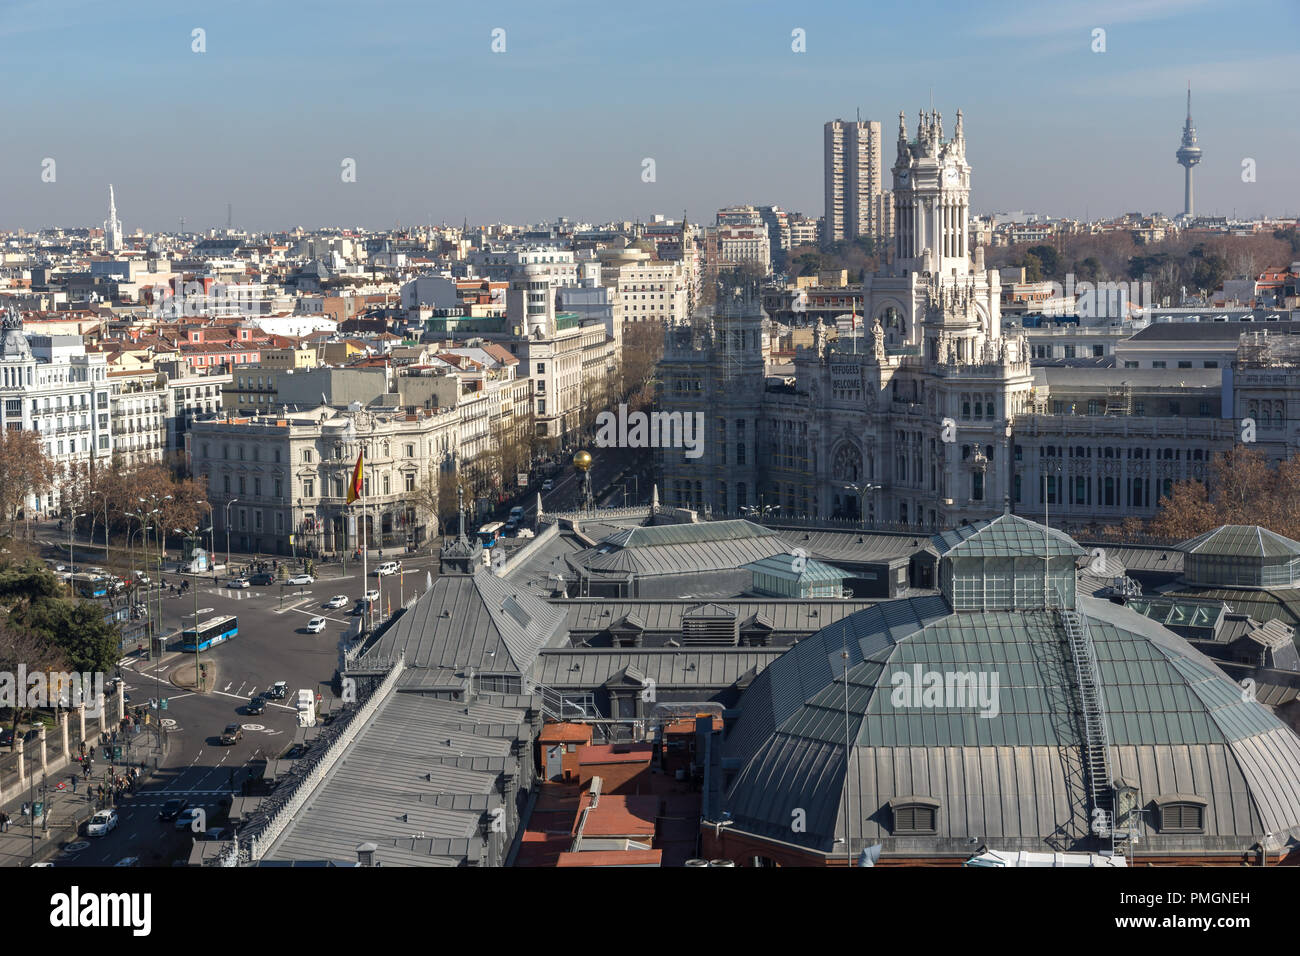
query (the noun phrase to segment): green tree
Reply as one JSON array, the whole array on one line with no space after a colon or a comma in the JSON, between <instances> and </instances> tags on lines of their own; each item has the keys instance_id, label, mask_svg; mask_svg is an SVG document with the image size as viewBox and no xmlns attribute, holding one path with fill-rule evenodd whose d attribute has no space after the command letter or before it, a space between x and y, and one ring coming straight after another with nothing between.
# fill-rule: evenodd
<instances>
[{"instance_id":1,"label":"green tree","mask_svg":"<svg viewBox=\"0 0 1300 956\"><path fill-rule=\"evenodd\" d=\"M1037 245L1028 249L1026 253L1026 260L1031 255L1039 260L1043 279L1060 279L1059 272L1061 264L1058 253L1054 247L1049 245Z\"/></svg>"},{"instance_id":2,"label":"green tree","mask_svg":"<svg viewBox=\"0 0 1300 956\"><path fill-rule=\"evenodd\" d=\"M120 639L117 626L105 621L103 611L97 604L63 598L63 586L50 571L34 561L0 565L0 605L6 613L4 623L10 628L31 638L40 646L62 658L71 670L110 672L119 655Z\"/></svg>"},{"instance_id":3,"label":"green tree","mask_svg":"<svg viewBox=\"0 0 1300 956\"><path fill-rule=\"evenodd\" d=\"M1021 264L1025 270L1025 282L1038 282L1043 280L1044 276L1041 260L1034 253L1026 253Z\"/></svg>"}]
</instances>

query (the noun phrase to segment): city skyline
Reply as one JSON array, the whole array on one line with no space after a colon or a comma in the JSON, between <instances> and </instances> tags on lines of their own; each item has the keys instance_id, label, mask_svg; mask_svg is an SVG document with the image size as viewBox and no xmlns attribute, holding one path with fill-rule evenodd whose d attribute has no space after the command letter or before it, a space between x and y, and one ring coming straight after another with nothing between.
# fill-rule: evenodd
<instances>
[{"instance_id":1,"label":"city skyline","mask_svg":"<svg viewBox=\"0 0 1300 956\"><path fill-rule=\"evenodd\" d=\"M1021 209L1057 216L1101 218L1129 211L1179 213L1183 178L1168 154L1184 118L1187 81L1195 87L1198 134L1207 154L1197 173L1197 211L1212 216L1296 215L1298 132L1273 120L1275 97L1300 84L1300 55L1259 52L1254 24L1297 22L1300 14L1286 3L1260 0L1226 18L1220 3L1157 1L1132 5L1069 4L1046 22L1025 5L1000 2L972 12L944 4L949 28L936 36L919 13L902 12L874 22L842 3L797 12L662 4L662 17L627 25L603 9L575 2L549 17L523 5L438 19L415 4L387 3L353 24L340 3L319 3L316 18L258 9L242 4L191 14L144 2L126 16L78 2L13 8L0 23L14 85L8 156L0 165L0 186L10 198L0 229L99 224L109 182L121 200L125 233L223 227L229 201L235 227L258 231L340 224L389 229L396 223L638 219L658 213L708 221L719 207L753 201L822 216L822 128L827 120L856 115L891 126L891 117L933 105L948 117L963 109L970 132L974 214ZM356 182L342 182L341 162L356 161ZM1257 179L1243 183L1241 163L1253 158ZM56 161L55 182L41 181L44 160ZM645 158L655 159L655 182L642 182ZM804 30L805 53L792 52L794 30ZM1097 28L1105 30L1105 52L1095 52ZM88 85L119 105L86 96ZM491 52L497 27L506 50Z\"/></svg>"}]
</instances>

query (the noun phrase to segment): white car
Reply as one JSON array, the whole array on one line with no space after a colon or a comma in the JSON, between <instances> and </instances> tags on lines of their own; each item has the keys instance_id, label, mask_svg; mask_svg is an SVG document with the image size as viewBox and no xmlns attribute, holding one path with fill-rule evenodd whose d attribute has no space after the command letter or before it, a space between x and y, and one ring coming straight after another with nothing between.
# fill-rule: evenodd
<instances>
[{"instance_id":1,"label":"white car","mask_svg":"<svg viewBox=\"0 0 1300 956\"><path fill-rule=\"evenodd\" d=\"M325 630L326 626L326 619L322 617L316 617L311 619L307 625L307 630L312 633L319 633Z\"/></svg>"},{"instance_id":2,"label":"white car","mask_svg":"<svg viewBox=\"0 0 1300 956\"><path fill-rule=\"evenodd\" d=\"M229 581L227 585L228 588L239 589L250 588L250 582L244 578L236 578Z\"/></svg>"},{"instance_id":3,"label":"white car","mask_svg":"<svg viewBox=\"0 0 1300 956\"><path fill-rule=\"evenodd\" d=\"M335 609L343 607L349 602L345 595L335 595L328 600L323 606L329 609Z\"/></svg>"},{"instance_id":4,"label":"white car","mask_svg":"<svg viewBox=\"0 0 1300 956\"><path fill-rule=\"evenodd\" d=\"M118 816L116 810L103 810L96 812L87 825L87 836L105 836L118 826Z\"/></svg>"},{"instance_id":5,"label":"white car","mask_svg":"<svg viewBox=\"0 0 1300 956\"><path fill-rule=\"evenodd\" d=\"M377 589L366 590L364 596L365 600L373 602L378 602L380 598L380 591Z\"/></svg>"},{"instance_id":6,"label":"white car","mask_svg":"<svg viewBox=\"0 0 1300 956\"><path fill-rule=\"evenodd\" d=\"M288 584L293 585L309 585L313 583L315 579L312 575L303 573L290 577L287 581Z\"/></svg>"}]
</instances>

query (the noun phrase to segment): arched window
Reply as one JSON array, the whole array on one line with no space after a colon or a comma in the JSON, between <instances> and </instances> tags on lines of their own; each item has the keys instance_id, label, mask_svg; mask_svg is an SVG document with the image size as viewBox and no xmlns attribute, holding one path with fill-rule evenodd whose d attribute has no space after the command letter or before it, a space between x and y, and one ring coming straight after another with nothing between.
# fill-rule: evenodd
<instances>
[{"instance_id":1,"label":"arched window","mask_svg":"<svg viewBox=\"0 0 1300 956\"><path fill-rule=\"evenodd\" d=\"M934 834L937 830L937 816L940 805L939 801L928 797L912 796L904 796L888 801L892 817L892 834L897 835L915 835Z\"/></svg>"},{"instance_id":2,"label":"arched window","mask_svg":"<svg viewBox=\"0 0 1300 956\"><path fill-rule=\"evenodd\" d=\"M832 480L842 482L849 482L856 483L861 479L862 471L862 458L861 451L850 442L845 441L836 448L832 461Z\"/></svg>"},{"instance_id":3,"label":"arched window","mask_svg":"<svg viewBox=\"0 0 1300 956\"><path fill-rule=\"evenodd\" d=\"M1159 811L1159 828L1161 833L1204 833L1204 814L1207 801L1198 796L1181 794L1167 794L1154 798Z\"/></svg>"}]
</instances>

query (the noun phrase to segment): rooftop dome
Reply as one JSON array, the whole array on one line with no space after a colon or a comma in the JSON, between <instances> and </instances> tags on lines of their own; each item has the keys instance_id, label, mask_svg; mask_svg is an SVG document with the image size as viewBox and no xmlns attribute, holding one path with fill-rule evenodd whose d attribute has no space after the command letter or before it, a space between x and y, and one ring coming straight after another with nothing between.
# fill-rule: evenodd
<instances>
[{"instance_id":1,"label":"rooftop dome","mask_svg":"<svg viewBox=\"0 0 1300 956\"><path fill-rule=\"evenodd\" d=\"M1096 812L1086 767L1091 755L1104 748L1108 777L1105 800L1126 827L1142 819L1141 853L1179 858L1237 858L1268 833L1282 843L1300 834L1300 738L1187 642L1141 614L1108 602L1078 596L1063 608L1042 606L1043 554L1039 550L1039 591L1001 607L956 610L946 595L891 601L849 616L796 645L762 671L740 700L740 717L724 745L723 764L734 773L720 799L735 832L802 847L811 854L841 854L846 830L852 855L877 842L894 857L968 857L978 843L1004 850L1084 850L1106 845L1090 826ZM1085 630L1104 707L1109 747L1088 745L1069 623ZM1070 547L1049 532L1049 546L1067 559ZM1017 517L996 535L1034 525Z\"/></svg>"},{"instance_id":2,"label":"rooftop dome","mask_svg":"<svg viewBox=\"0 0 1300 956\"><path fill-rule=\"evenodd\" d=\"M1300 586L1300 543L1258 526L1225 525L1202 534L1182 544L1179 549L1184 553L1184 578L1191 584L1210 587L1289 588Z\"/></svg>"}]
</instances>

